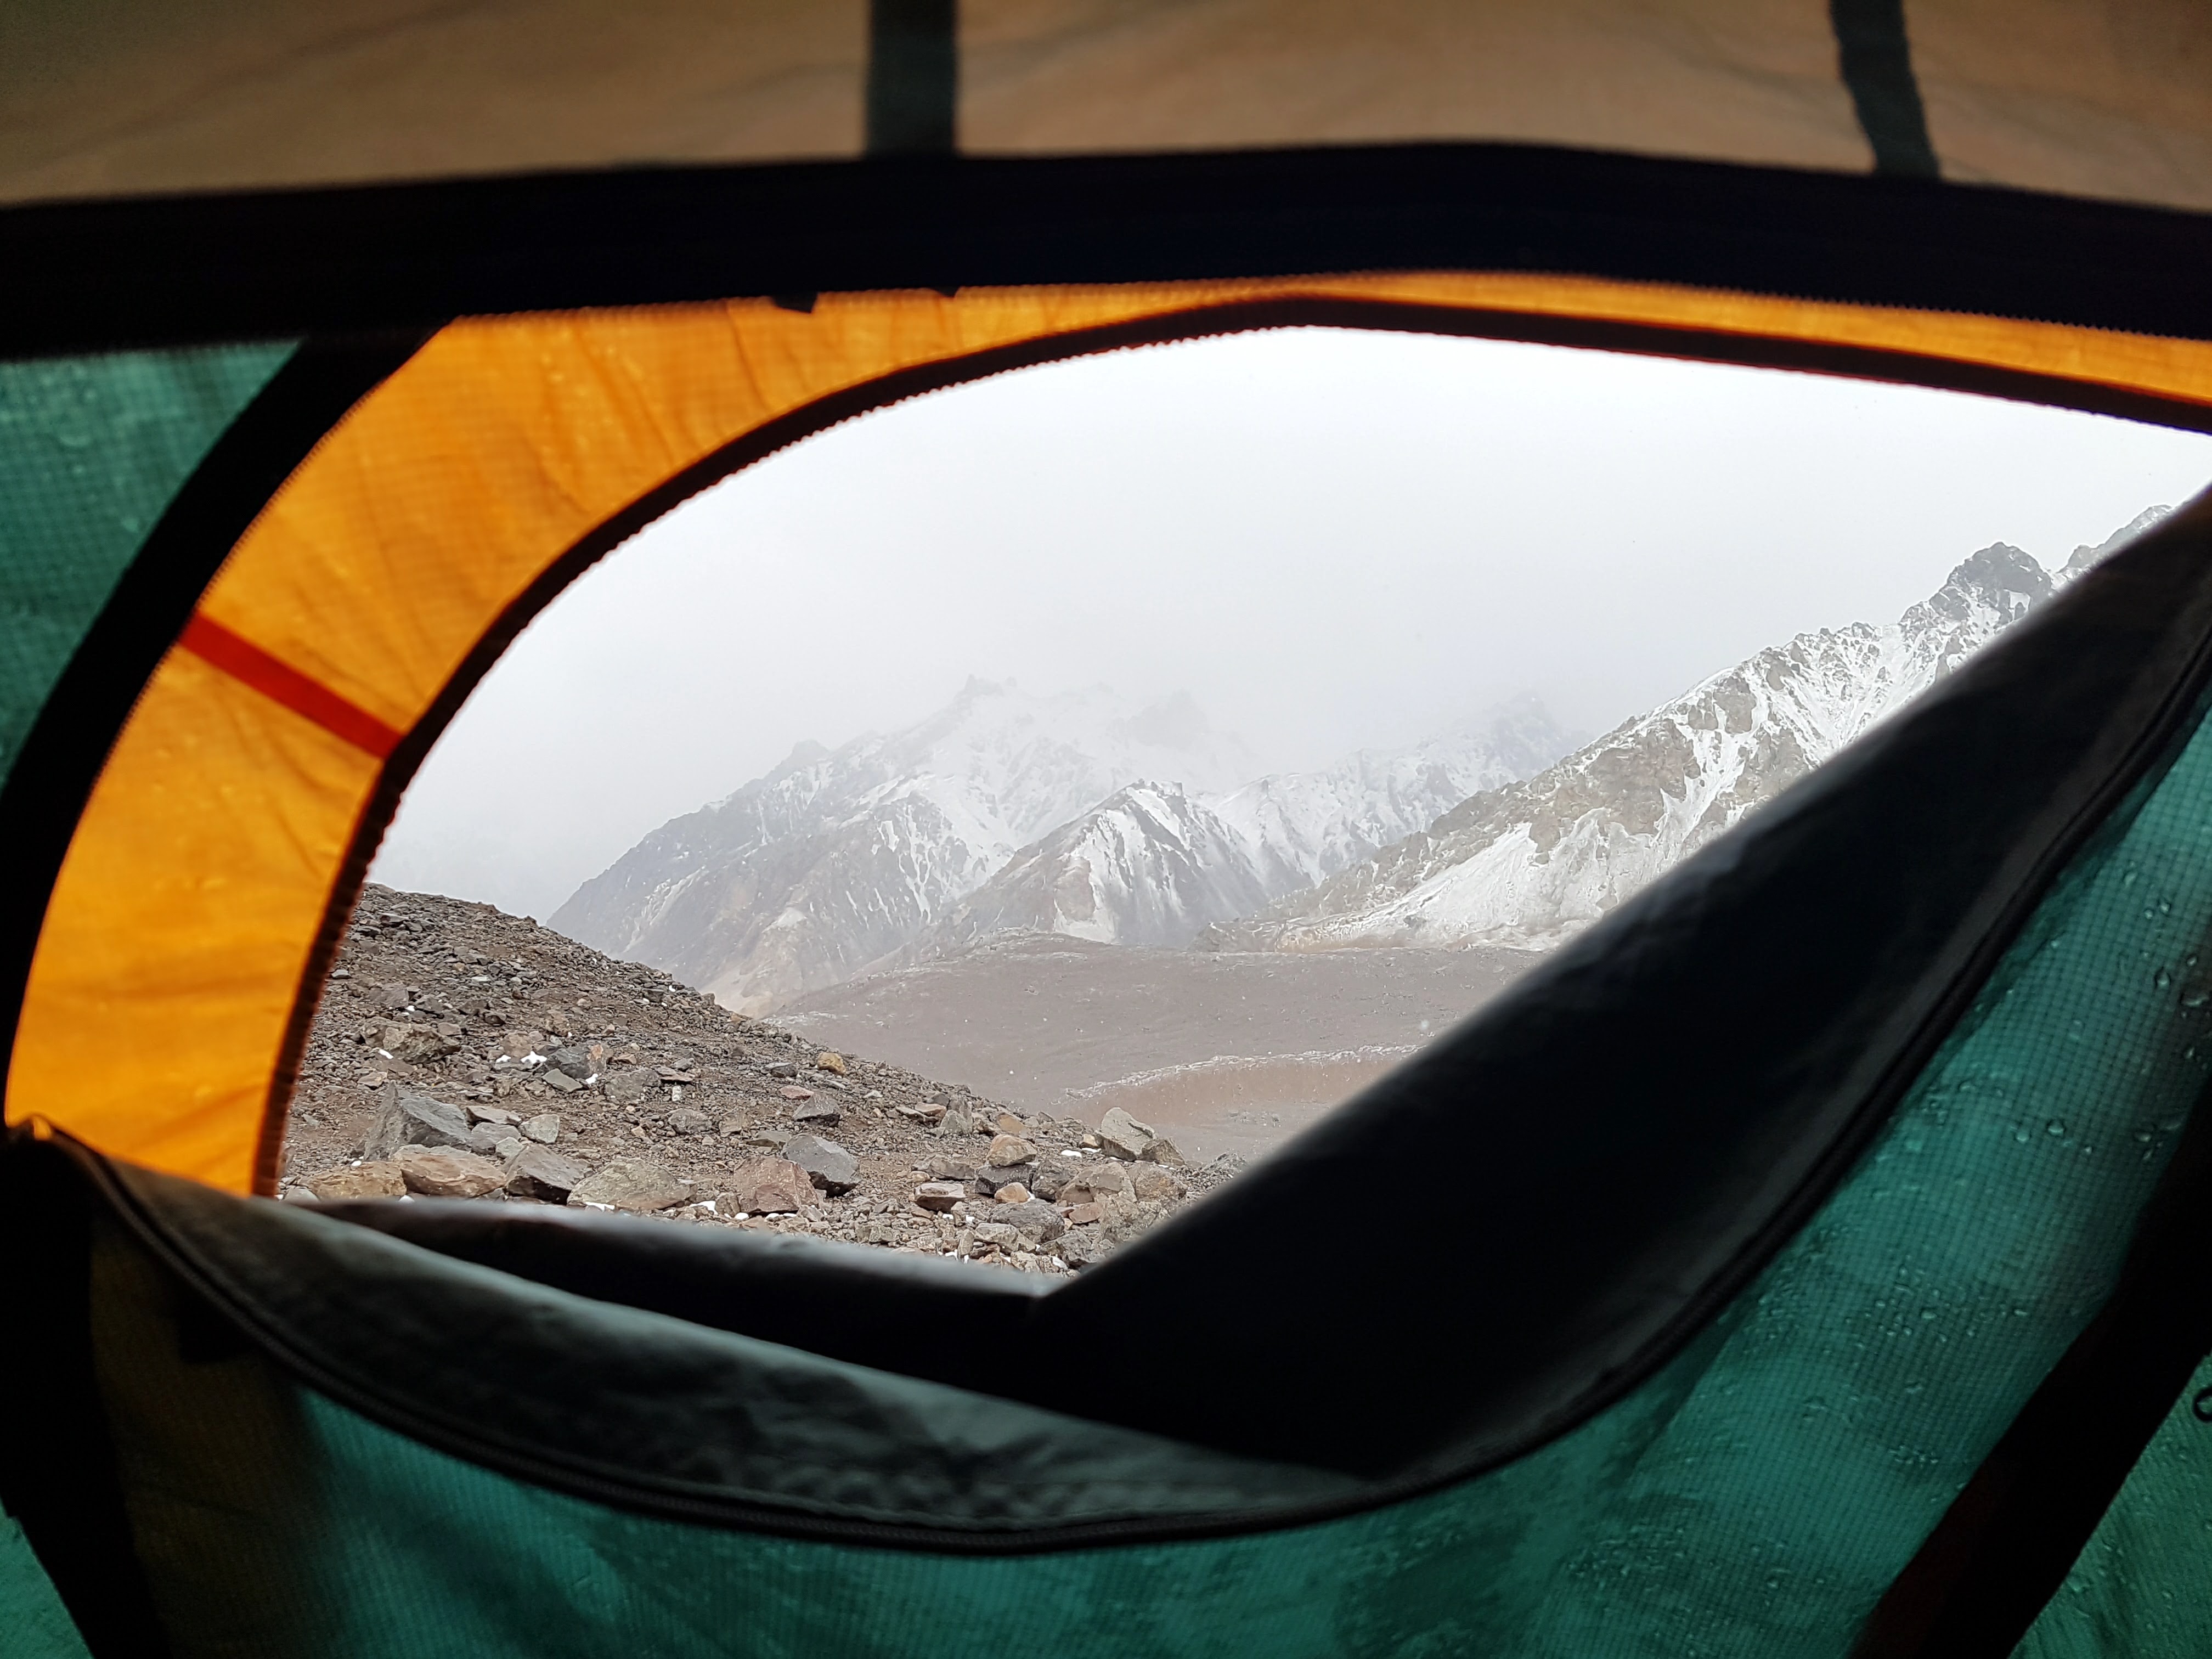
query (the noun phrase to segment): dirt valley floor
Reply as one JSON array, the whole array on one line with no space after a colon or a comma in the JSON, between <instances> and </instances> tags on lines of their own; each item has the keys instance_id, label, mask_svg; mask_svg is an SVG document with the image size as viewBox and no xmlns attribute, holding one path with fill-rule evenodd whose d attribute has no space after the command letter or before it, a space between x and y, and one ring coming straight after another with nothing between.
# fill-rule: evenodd
<instances>
[{"instance_id":1,"label":"dirt valley floor","mask_svg":"<svg viewBox=\"0 0 2212 1659\"><path fill-rule=\"evenodd\" d=\"M926 1074L965 1079L1026 1111L1063 1113L1093 1122L1116 1106L1152 1124L1194 1161L1260 1153L1351 1095L1489 1000L1540 958L1532 952L1496 949L1372 949L1304 953L1146 950L1042 934L1012 935L918 969L866 978L804 997L775 1014L776 1023L824 1046L894 1059Z\"/></svg>"},{"instance_id":2,"label":"dirt valley floor","mask_svg":"<svg viewBox=\"0 0 2212 1659\"><path fill-rule=\"evenodd\" d=\"M310 1035L292 1108L280 1197L295 1202L435 1197L601 1207L712 1225L798 1232L1059 1274L1082 1267L1235 1174L1233 1157L1194 1168L1171 1140L1115 1110L1092 1121L1012 1109L1005 1101L734 1015L657 970L611 960L532 922L482 905L369 887L357 908Z\"/></svg>"}]
</instances>

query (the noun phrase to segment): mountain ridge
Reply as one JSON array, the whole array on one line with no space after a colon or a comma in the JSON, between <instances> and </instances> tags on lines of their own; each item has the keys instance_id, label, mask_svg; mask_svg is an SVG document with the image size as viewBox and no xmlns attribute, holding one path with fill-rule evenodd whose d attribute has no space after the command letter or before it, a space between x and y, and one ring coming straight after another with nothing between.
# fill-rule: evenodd
<instances>
[{"instance_id":1,"label":"mountain ridge","mask_svg":"<svg viewBox=\"0 0 2212 1659\"><path fill-rule=\"evenodd\" d=\"M1563 942L1904 706L2056 591L2166 514L2154 507L2095 547L2081 546L2055 575L2021 549L1996 542L1964 559L1935 592L1890 623L1811 630L1760 651L1618 727L1535 776L1476 795L1373 858L1237 921L1208 927L1193 941L1200 949L1301 951L1419 944L1546 950Z\"/></svg>"}]
</instances>

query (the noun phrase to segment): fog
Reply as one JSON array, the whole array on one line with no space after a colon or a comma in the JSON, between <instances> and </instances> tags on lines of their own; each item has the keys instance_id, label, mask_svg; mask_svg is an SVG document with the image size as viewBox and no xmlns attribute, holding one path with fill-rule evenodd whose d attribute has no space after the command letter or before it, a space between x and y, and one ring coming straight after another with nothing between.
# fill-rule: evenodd
<instances>
[{"instance_id":1,"label":"fog","mask_svg":"<svg viewBox=\"0 0 2212 1659\"><path fill-rule=\"evenodd\" d=\"M975 674L1047 692L1102 682L1142 699L1186 690L1274 768L1320 764L1352 748L1410 742L1527 690L1569 724L1597 732L1796 631L1897 616L1972 550L2002 539L2054 566L2155 502L2180 502L2212 477L2212 438L1954 394L1509 343L1304 329L1145 349L1042 368L921 398L816 436L697 496L605 559L539 617L468 702L410 790L374 878L544 916L646 832L768 769L805 738L833 744L921 719Z\"/></svg>"}]
</instances>

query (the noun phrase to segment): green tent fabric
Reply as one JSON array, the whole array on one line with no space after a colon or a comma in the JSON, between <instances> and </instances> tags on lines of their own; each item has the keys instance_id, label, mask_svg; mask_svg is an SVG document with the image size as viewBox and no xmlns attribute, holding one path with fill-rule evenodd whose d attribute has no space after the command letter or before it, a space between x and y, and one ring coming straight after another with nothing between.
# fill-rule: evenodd
<instances>
[{"instance_id":1,"label":"green tent fabric","mask_svg":"<svg viewBox=\"0 0 2212 1659\"><path fill-rule=\"evenodd\" d=\"M2170 725L2043 893L1838 1186L1751 1281L1621 1398L1519 1453L1409 1492L1401 1482L1242 1456L742 1334L768 1304L732 1306L726 1329L495 1270L468 1256L468 1206L332 1206L330 1214L229 1196L19 1138L5 1161L16 1256L58 1202L86 1215L87 1349L150 1600L180 1650L383 1656L583 1653L928 1655L1042 1647L1067 1656L1477 1653L1545 1658L1842 1655L1998 1441L2112 1297L2142 1238L2138 1222L2175 1161L2212 1063L2212 727L2201 665ZM2176 1407L2022 1651L2067 1656L2192 1651L2212 1638L2200 1555L2203 1450L2186 1399ZM2166 580L2203 586L2197 511L1911 714L1829 799L1879 794L1901 756L1982 739L1960 712L2018 713L2037 670ZM1636 904L1585 956L1620 955L1686 893L1747 880L1727 842ZM1540 1261L1479 1257L1438 1265L1433 1291L1483 1274L1541 1273ZM1133 1258L1200 1261L1187 1225L1158 1236ZM1809 789L1733 841L1784 840ZM1054 1536L1069 1522L1120 1526L1124 1541ZM1622 1097L1608 1109L1626 1133L1649 1103ZM997 1303L1043 1308L1072 1291Z\"/></svg>"},{"instance_id":2,"label":"green tent fabric","mask_svg":"<svg viewBox=\"0 0 2212 1659\"><path fill-rule=\"evenodd\" d=\"M0 364L0 474L9 481L0 497L0 782L3 782L46 697L171 499L224 431L293 352L293 343L129 353Z\"/></svg>"}]
</instances>

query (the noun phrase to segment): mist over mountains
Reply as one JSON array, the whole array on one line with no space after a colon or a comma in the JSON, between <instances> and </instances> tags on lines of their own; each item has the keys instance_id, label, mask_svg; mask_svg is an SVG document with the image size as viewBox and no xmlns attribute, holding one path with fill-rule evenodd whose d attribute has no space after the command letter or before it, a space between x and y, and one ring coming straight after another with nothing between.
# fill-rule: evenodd
<instances>
[{"instance_id":1,"label":"mist over mountains","mask_svg":"<svg viewBox=\"0 0 2212 1659\"><path fill-rule=\"evenodd\" d=\"M774 771L653 832L574 894L550 924L597 949L659 965L753 1014L884 969L914 969L1006 934L1050 933L1108 945L1278 952L1415 945L1547 949L1599 917L1904 705L2165 510L2153 507L2053 574L2018 548L1995 543L1964 560L1937 590L1893 622L1817 629L1763 650L1590 743L1562 730L1534 698L1523 698L1408 749L1360 751L1318 771L1255 775L1249 755L1186 697L1133 708L1104 687L1047 698L976 678L928 720L830 750L803 744Z\"/></svg>"},{"instance_id":2,"label":"mist over mountains","mask_svg":"<svg viewBox=\"0 0 2212 1659\"><path fill-rule=\"evenodd\" d=\"M652 834L562 906L549 924L599 949L664 966L749 1013L896 962L925 959L1006 927L1054 931L1109 943L1183 945L1200 931L1346 868L1425 824L1472 792L1526 776L1571 748L1575 740L1528 700L1407 750L1357 754L1322 772L1259 776L1241 744L1213 730L1188 697L1136 708L1104 687L1048 697L974 678L945 708L900 732L860 738L833 752L803 744L775 771Z\"/></svg>"}]
</instances>

